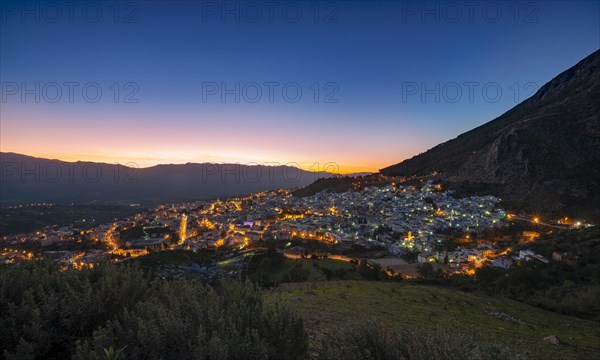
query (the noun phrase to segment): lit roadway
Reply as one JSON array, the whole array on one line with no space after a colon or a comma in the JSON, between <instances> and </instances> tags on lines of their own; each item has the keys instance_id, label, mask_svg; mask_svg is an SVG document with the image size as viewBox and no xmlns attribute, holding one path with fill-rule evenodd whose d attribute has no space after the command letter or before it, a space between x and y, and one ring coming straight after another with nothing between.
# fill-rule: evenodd
<instances>
[{"instance_id":1,"label":"lit roadway","mask_svg":"<svg viewBox=\"0 0 600 360\"><path fill-rule=\"evenodd\" d=\"M537 218L532 219L530 218L517 215L513 214L509 214L511 215L508 217L509 221L513 221L517 220L529 222L538 225L555 228L558 229L564 229L569 227L566 225L558 225L545 223L538 220L536 221Z\"/></svg>"}]
</instances>

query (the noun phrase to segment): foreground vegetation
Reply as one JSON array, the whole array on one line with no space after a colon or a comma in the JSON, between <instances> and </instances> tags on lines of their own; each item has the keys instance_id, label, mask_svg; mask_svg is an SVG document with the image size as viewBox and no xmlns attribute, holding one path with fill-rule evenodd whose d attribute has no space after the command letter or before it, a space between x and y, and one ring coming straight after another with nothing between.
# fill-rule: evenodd
<instances>
[{"instance_id":1,"label":"foreground vegetation","mask_svg":"<svg viewBox=\"0 0 600 360\"><path fill-rule=\"evenodd\" d=\"M592 359L600 349L600 328L597 322L561 315L502 297L492 297L477 293L468 293L447 287L418 285L407 283L364 281L332 281L326 282L283 284L266 294L268 302L285 301L303 317L310 339L309 353L315 358L344 358L343 354L356 353L356 358L371 359L409 359L436 358L451 359L455 358L544 359ZM556 335L560 341L560 346L544 342L544 337ZM448 350L447 354L439 355L442 349ZM339 353L341 357L334 357L333 353ZM379 324L374 327L371 322ZM480 357L482 352L487 355Z\"/></svg>"},{"instance_id":2,"label":"foreground vegetation","mask_svg":"<svg viewBox=\"0 0 600 360\"><path fill-rule=\"evenodd\" d=\"M1 350L5 359L259 359L302 359L309 358L332 359L504 359L527 358L529 347L537 353L568 358L578 355L586 356L597 349L597 324L545 312L518 303L510 304L449 289L387 282L359 281L338 281L281 285L278 289L263 293L249 282L234 280L208 285L195 280L159 279L145 273L139 267L106 263L92 269L61 271L57 266L43 262L24 262L0 268ZM483 310L501 309L527 322L519 325L492 317ZM557 333L563 342L560 346L543 344L540 337L549 333Z\"/></svg>"},{"instance_id":3,"label":"foreground vegetation","mask_svg":"<svg viewBox=\"0 0 600 360\"><path fill-rule=\"evenodd\" d=\"M393 327L380 325L373 322L368 322L360 326L345 328L338 332L326 336L321 342L321 350L314 356L320 359L358 359L362 360L377 359L409 359L418 360L441 359L453 360L474 359L488 360L503 359L525 359L524 354L517 351L514 346L508 346L498 342L482 340L476 333L448 326L430 329L397 326Z\"/></svg>"},{"instance_id":4,"label":"foreground vegetation","mask_svg":"<svg viewBox=\"0 0 600 360\"><path fill-rule=\"evenodd\" d=\"M162 280L148 275L137 267L105 263L93 269L60 271L57 266L42 262L26 262L0 268L0 340L2 355L7 359L212 359L300 359L305 357L307 342L302 320L277 301L265 306L259 289L248 282L228 281L210 287L198 281Z\"/></svg>"},{"instance_id":5,"label":"foreground vegetation","mask_svg":"<svg viewBox=\"0 0 600 360\"><path fill-rule=\"evenodd\" d=\"M187 251L157 252L122 264L107 263L79 271L62 269L57 265L39 260L0 266L0 352L5 359L52 359L95 360L104 359L383 359L592 359L600 350L600 325L598 319L599 254L600 242L597 228L542 236L531 248L550 258L553 251L568 252L579 256L577 264L524 262L508 271L485 266L478 269L474 277L448 277L427 265L418 268L422 278L409 281L389 277L378 266L369 266L366 261L346 262L326 258L288 259L274 249L232 257L227 254L197 254ZM212 265L218 260L219 267L241 269L242 280L209 280L192 272L183 277L164 269Z\"/></svg>"}]
</instances>

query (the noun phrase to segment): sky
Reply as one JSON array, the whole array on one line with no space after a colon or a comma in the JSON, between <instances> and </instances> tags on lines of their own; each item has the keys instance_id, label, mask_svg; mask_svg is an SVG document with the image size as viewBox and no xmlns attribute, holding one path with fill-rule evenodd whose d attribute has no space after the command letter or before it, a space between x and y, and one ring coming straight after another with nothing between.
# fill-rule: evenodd
<instances>
[{"instance_id":1,"label":"sky","mask_svg":"<svg viewBox=\"0 0 600 360\"><path fill-rule=\"evenodd\" d=\"M342 173L372 171L395 164L495 118L533 94L535 90L600 47L600 1L548 1L388 2L158 1L102 1L68 2L0 1L0 151L71 161L83 160L125 164L130 162L142 167L168 163L205 162L257 164L290 164L313 170L328 170Z\"/></svg>"}]
</instances>

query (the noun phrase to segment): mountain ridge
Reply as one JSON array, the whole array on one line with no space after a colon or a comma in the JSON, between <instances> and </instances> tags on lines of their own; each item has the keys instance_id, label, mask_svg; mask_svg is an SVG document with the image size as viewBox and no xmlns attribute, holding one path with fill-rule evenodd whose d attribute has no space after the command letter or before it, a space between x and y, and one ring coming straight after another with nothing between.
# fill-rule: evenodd
<instances>
[{"instance_id":1,"label":"mountain ridge","mask_svg":"<svg viewBox=\"0 0 600 360\"><path fill-rule=\"evenodd\" d=\"M600 214L597 205L600 201L600 139L600 52L599 49L570 68L562 72L543 86L532 96L498 117L409 159L380 170L384 175L425 175L435 172L439 173L442 179L453 184L481 184L479 188L500 196L516 207L532 211L592 211L596 217Z\"/></svg>"},{"instance_id":2,"label":"mountain ridge","mask_svg":"<svg viewBox=\"0 0 600 360\"><path fill-rule=\"evenodd\" d=\"M145 168L136 168L123 165L86 161L71 162L35 157L16 153L0 152L0 205L20 204L29 202L86 203L92 201L111 202L179 202L226 197L282 188L286 189L304 186L319 178L336 176L336 174L324 172L312 172L286 165L279 166L203 163L169 164L160 164Z\"/></svg>"}]
</instances>

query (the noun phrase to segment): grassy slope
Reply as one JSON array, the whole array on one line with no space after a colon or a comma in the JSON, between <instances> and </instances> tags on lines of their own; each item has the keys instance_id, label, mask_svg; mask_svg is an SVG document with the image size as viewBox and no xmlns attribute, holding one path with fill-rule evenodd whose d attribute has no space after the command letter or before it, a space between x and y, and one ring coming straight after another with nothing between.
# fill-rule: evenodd
<instances>
[{"instance_id":1,"label":"grassy slope","mask_svg":"<svg viewBox=\"0 0 600 360\"><path fill-rule=\"evenodd\" d=\"M326 280L326 276L320 269L320 268L326 268L331 270L343 269L347 271L345 280L358 280L360 277L356 269L356 265L346 262L329 259L320 259L316 260L310 259L293 260L289 259L285 259L284 264L276 271L270 274L269 280L276 283L280 283L284 281L285 274L289 272L291 268L297 264L300 264L302 268L308 271L308 281L321 281ZM321 267L317 268L312 264L317 263Z\"/></svg>"},{"instance_id":2,"label":"grassy slope","mask_svg":"<svg viewBox=\"0 0 600 360\"><path fill-rule=\"evenodd\" d=\"M392 326L405 326L426 328L443 326L449 323L466 330L472 329L484 338L495 339L508 344L518 344L517 349L524 349L533 359L560 359L581 358L589 359L600 358L595 353L600 351L600 327L598 323L560 315L504 298L494 298L446 288L395 283L354 281L283 284L277 289L266 293L267 301L280 297L285 300L304 317L311 341L311 352L318 352L318 339L327 333L368 320L374 320ZM501 311L528 324L522 325L487 315L491 311ZM557 335L564 344L558 346L547 344L541 339L549 335Z\"/></svg>"}]
</instances>

